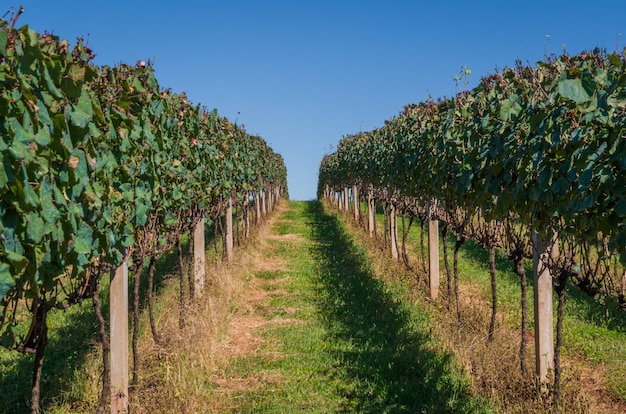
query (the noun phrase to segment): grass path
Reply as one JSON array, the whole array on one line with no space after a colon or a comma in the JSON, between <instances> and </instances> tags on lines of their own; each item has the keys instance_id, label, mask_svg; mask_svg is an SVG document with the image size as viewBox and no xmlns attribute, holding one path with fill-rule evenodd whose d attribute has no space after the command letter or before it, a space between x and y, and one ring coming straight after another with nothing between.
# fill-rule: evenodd
<instances>
[{"instance_id":1,"label":"grass path","mask_svg":"<svg viewBox=\"0 0 626 414\"><path fill-rule=\"evenodd\" d=\"M221 347L230 357L212 376L214 406L232 412L288 413L293 412L321 413L344 412L478 413L490 411L468 392L467 380L455 370L452 357L436 349L430 337L427 316L417 313L402 302L395 287L376 278L365 253L354 244L336 218L324 213L319 203L312 202L282 203L267 236L259 245L260 255L254 263L245 298L230 323L230 329Z\"/></svg>"}]
</instances>

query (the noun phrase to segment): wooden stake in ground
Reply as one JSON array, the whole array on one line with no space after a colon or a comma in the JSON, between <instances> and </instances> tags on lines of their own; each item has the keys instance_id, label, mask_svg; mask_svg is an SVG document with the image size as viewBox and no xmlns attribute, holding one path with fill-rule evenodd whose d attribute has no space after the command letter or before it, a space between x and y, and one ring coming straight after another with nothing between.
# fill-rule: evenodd
<instances>
[{"instance_id":1,"label":"wooden stake in ground","mask_svg":"<svg viewBox=\"0 0 626 414\"><path fill-rule=\"evenodd\" d=\"M372 187L368 188L368 230L369 236L373 238L376 235L375 220L376 209L375 204L375 199L374 199Z\"/></svg>"},{"instance_id":2,"label":"wooden stake in ground","mask_svg":"<svg viewBox=\"0 0 626 414\"><path fill-rule=\"evenodd\" d=\"M254 201L256 213L255 221L255 225L259 226L260 225L261 213L260 192L256 191L254 194Z\"/></svg>"},{"instance_id":3,"label":"wooden stake in ground","mask_svg":"<svg viewBox=\"0 0 626 414\"><path fill-rule=\"evenodd\" d=\"M110 297L110 331L111 353L111 414L128 413L128 378L129 374L128 363L129 352L128 347L128 269L126 261L111 274Z\"/></svg>"},{"instance_id":4,"label":"wooden stake in ground","mask_svg":"<svg viewBox=\"0 0 626 414\"><path fill-rule=\"evenodd\" d=\"M204 235L205 223L204 214L195 226L193 235L194 239L194 283L195 287L194 292L197 294L201 294L204 286L205 278L205 239Z\"/></svg>"},{"instance_id":5,"label":"wooden stake in ground","mask_svg":"<svg viewBox=\"0 0 626 414\"><path fill-rule=\"evenodd\" d=\"M226 232L225 236L226 244L226 257L228 261L232 261L233 255L233 249L234 245L233 240L233 215L232 198L233 197L229 198L228 207L226 213Z\"/></svg>"},{"instance_id":6,"label":"wooden stake in ground","mask_svg":"<svg viewBox=\"0 0 626 414\"><path fill-rule=\"evenodd\" d=\"M390 216L390 230L391 248L391 252L393 259L397 260L399 259L397 231L397 216L395 204L391 203Z\"/></svg>"},{"instance_id":7,"label":"wooden stake in ground","mask_svg":"<svg viewBox=\"0 0 626 414\"><path fill-rule=\"evenodd\" d=\"M558 253L557 241L548 239L533 231L533 255L534 295L536 371L539 382L545 385L549 382L549 375L554 369L553 315L552 288L552 277L549 266L552 260Z\"/></svg>"},{"instance_id":8,"label":"wooden stake in ground","mask_svg":"<svg viewBox=\"0 0 626 414\"><path fill-rule=\"evenodd\" d=\"M439 227L435 212L436 210L436 200L432 200L429 206L428 243L429 245L429 276L430 296L432 300L436 300L438 296L439 288L440 271L439 264Z\"/></svg>"},{"instance_id":9,"label":"wooden stake in ground","mask_svg":"<svg viewBox=\"0 0 626 414\"><path fill-rule=\"evenodd\" d=\"M354 209L354 216L355 222L359 223L360 219L359 201L359 197L358 188L356 185L353 185L353 189Z\"/></svg>"}]
</instances>

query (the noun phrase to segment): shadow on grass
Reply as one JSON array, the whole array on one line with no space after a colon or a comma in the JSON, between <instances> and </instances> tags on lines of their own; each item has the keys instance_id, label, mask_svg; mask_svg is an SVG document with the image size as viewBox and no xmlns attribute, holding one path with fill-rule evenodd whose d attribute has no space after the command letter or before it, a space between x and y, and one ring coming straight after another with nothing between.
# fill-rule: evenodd
<instances>
[{"instance_id":1,"label":"shadow on grass","mask_svg":"<svg viewBox=\"0 0 626 414\"><path fill-rule=\"evenodd\" d=\"M335 371L345 385L342 391L345 398L344 411L353 412L384 413L476 413L489 411L479 400L471 395L466 382L459 374L454 372L452 355L442 352L434 352L424 317L418 315L393 297L383 283L375 278L364 253L354 245L337 218L326 214L319 202L308 202L306 214L313 229L314 248L312 252L317 259L320 288L320 313L328 326L331 344L339 362Z\"/></svg>"}]
</instances>

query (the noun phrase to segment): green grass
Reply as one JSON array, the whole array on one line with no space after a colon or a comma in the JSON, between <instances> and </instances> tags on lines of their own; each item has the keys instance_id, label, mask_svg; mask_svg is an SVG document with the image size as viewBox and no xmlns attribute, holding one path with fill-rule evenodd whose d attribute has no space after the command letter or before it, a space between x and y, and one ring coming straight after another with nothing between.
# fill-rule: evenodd
<instances>
[{"instance_id":1,"label":"green grass","mask_svg":"<svg viewBox=\"0 0 626 414\"><path fill-rule=\"evenodd\" d=\"M282 279L279 287L289 293L273 296L260 312L269 320L277 318L291 318L293 323L275 325L271 324L263 332L264 344L254 355L232 361L224 375L231 378L249 377L254 372L260 386L232 397L238 402L236 412L250 413L254 412L271 413L303 412L312 413L339 412L341 397L338 393L338 381L331 372L338 361L328 351L325 327L318 321L314 298L317 287L312 268L312 258L307 252L312 242L303 238L302 240L282 240L272 243L266 257L277 257L288 262L289 271L260 271L254 276L268 282L263 285L267 291L276 290L275 280ZM301 211L288 210L275 225L274 232L280 235L295 234L305 237L310 233L308 227L300 222Z\"/></svg>"},{"instance_id":2,"label":"green grass","mask_svg":"<svg viewBox=\"0 0 626 414\"><path fill-rule=\"evenodd\" d=\"M80 377L81 368L92 350L92 345L97 338L97 327L90 299L63 311L55 310L48 314L49 339L44 362L44 367L41 384L42 388L42 407L46 408L54 405L61 401L78 401L83 395L83 389L91 385L76 380ZM0 395L2 395L2 404L0 404L0 413L22 413L30 411L31 382L33 364L33 355L20 353L0 347ZM102 300L108 302L108 295L104 294Z\"/></svg>"},{"instance_id":3,"label":"green grass","mask_svg":"<svg viewBox=\"0 0 626 414\"><path fill-rule=\"evenodd\" d=\"M608 389L620 398L626 401L626 313L605 306L576 288L570 284L567 291L563 329L563 352L565 356L580 358L593 365L601 364L605 366ZM519 280L512 270L512 263L500 255L497 260L499 305L502 304L502 310L521 318ZM479 284L486 298L490 298L490 285L486 251L474 243L468 243L462 251L463 269L460 276ZM528 294L529 328L534 328L533 310L532 268L528 267L527 275L529 286ZM556 319L557 299L555 295L553 305L555 326L556 330Z\"/></svg>"},{"instance_id":4,"label":"green grass","mask_svg":"<svg viewBox=\"0 0 626 414\"><path fill-rule=\"evenodd\" d=\"M97 322L95 317L91 300L87 299L81 303L64 310L53 309L47 316L49 339L45 354L41 386L42 391L41 406L44 413L80 412L90 407L97 406L96 398L100 398L101 378L90 377L85 368L88 364L98 364L100 345ZM2 400L0 407L0 414L14 414L30 412L31 384L33 365L33 355L23 354L0 347L0 393ZM160 291L166 278L171 276L172 272L177 272L177 259L175 254L171 252L164 255L157 263L154 282L157 293ZM100 295L103 315L108 324L109 296L109 276L104 275L101 282ZM147 277L146 270L142 281L140 297L146 299ZM210 223L207 227L206 238L212 242L206 248L212 250L213 229ZM188 247L188 238L183 236L183 250L186 254ZM129 288L129 302L132 307L132 284Z\"/></svg>"},{"instance_id":5,"label":"green grass","mask_svg":"<svg viewBox=\"0 0 626 414\"><path fill-rule=\"evenodd\" d=\"M297 309L292 316L298 322L283 326L272 326L264 331L265 344L258 354L237 361L231 368L235 377L252 371L267 379L264 386L236 397L240 402L238 412L286 413L294 412L467 413L491 412L489 407L470 394L467 379L456 369L453 355L438 350L429 333L429 318L427 314L406 304L400 299L402 287L382 282L376 277L365 252L356 245L336 218L324 213L320 204L313 202L290 202L291 209L283 213L274 230L281 235L292 234L299 236L299 240L287 239L275 243L268 255L274 255L287 261L289 269L288 286L289 295L274 298L271 303L272 310L277 307ZM275 311L266 317L285 317L284 313Z\"/></svg>"},{"instance_id":6,"label":"green grass","mask_svg":"<svg viewBox=\"0 0 626 414\"><path fill-rule=\"evenodd\" d=\"M609 300L607 304L603 304L582 292L571 284L568 288L563 329L563 354L567 357L574 357L593 365L601 365L605 367L607 384L611 393L626 401L626 312L616 310L616 301ZM521 307L520 303L521 291L518 277L513 271L513 264L500 252L496 257L496 266L498 277L498 312L507 314L506 321L513 327L519 329L521 325ZM491 302L491 290L487 251L471 240L461 247L459 258L459 272L461 281L475 284L480 287L484 300ZM527 262L528 294L528 326L531 331L534 327L533 312L533 285L532 263ZM420 224L416 221L410 231L408 241L418 253L420 247ZM445 269L443 259L443 246L440 240L440 255L441 289L445 289ZM454 237L450 234L448 247L450 267L452 268ZM377 222L380 236L383 228L382 214L377 214ZM554 318L556 330L556 319L557 299L555 295L554 300ZM398 219L399 237L402 238L402 221ZM532 368L533 361L527 361Z\"/></svg>"}]
</instances>

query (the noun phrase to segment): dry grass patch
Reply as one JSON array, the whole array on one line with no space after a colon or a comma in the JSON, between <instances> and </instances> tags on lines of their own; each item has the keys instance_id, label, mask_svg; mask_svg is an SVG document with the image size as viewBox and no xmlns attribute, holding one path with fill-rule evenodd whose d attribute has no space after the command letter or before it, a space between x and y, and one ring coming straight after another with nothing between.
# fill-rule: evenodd
<instances>
[{"instance_id":1,"label":"dry grass patch","mask_svg":"<svg viewBox=\"0 0 626 414\"><path fill-rule=\"evenodd\" d=\"M207 266L208 277L203 294L186 307L186 326L181 330L178 325L178 304L177 281L173 280L157 301L159 308L157 323L161 338L160 344L155 344L148 329L143 332L140 343L140 353L142 362L139 385L131 394L131 406L134 413L217 413L228 412L233 409L232 394L254 389L260 384L280 381L274 374L252 372L242 378L231 377L226 370L230 360L258 353L263 343L258 331L269 324L287 324L293 322L286 318L270 320L264 317L267 312L267 302L272 296L286 294L286 290L278 289L268 292L262 285L267 282L255 277L256 272L286 271L286 264L277 258L266 258L262 250L267 247L269 231L278 213L274 212L254 236L239 247L232 263L218 263ZM278 278L269 282L276 284L281 283Z\"/></svg>"},{"instance_id":2,"label":"dry grass patch","mask_svg":"<svg viewBox=\"0 0 626 414\"><path fill-rule=\"evenodd\" d=\"M267 237L268 240L291 241L298 242L307 240L305 238L299 235L295 234L285 234L279 235L273 234Z\"/></svg>"},{"instance_id":3,"label":"dry grass patch","mask_svg":"<svg viewBox=\"0 0 626 414\"><path fill-rule=\"evenodd\" d=\"M231 373L233 361L263 353L264 358L283 358L281 354L262 350L265 342L261 335L262 330L270 326L287 326L299 322L288 317L296 313L296 309L271 307L270 302L273 298L290 294L283 286L289 280L281 274L288 271L286 262L279 258L266 255L275 240L296 240L300 237L292 235L273 236L271 229L281 211L286 209L286 203L279 203L277 209L258 231L255 237L238 250L234 262L229 264L221 263L209 271L210 276L204 295L192 304L187 311L187 323L183 331L179 330L177 312L163 312L159 319L160 329L164 333L162 346L155 345L147 331L142 339L144 365L141 384L134 394L132 404L134 412L191 412L214 413L231 412L236 409L238 395L252 391L263 385L280 384L282 378L274 372L248 371L244 375ZM177 294L170 294L172 303L165 305L165 309L176 310Z\"/></svg>"}]
</instances>

